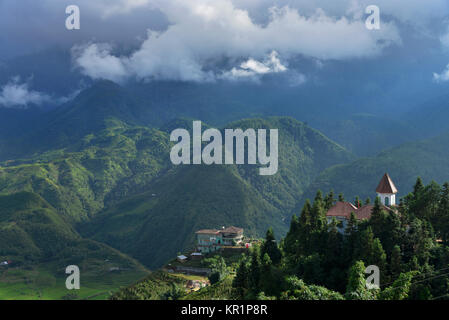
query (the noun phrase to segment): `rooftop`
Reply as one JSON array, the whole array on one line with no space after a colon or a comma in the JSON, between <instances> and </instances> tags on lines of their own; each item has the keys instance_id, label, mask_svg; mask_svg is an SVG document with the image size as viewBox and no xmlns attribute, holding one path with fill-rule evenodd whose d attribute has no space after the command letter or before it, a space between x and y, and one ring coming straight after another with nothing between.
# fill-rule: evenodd
<instances>
[{"instance_id":1,"label":"rooftop","mask_svg":"<svg viewBox=\"0 0 449 320\"><path fill-rule=\"evenodd\" d=\"M388 174L386 172L379 183L378 187L376 188L376 192L379 193L394 194L398 192L398 191L393 182Z\"/></svg>"}]
</instances>

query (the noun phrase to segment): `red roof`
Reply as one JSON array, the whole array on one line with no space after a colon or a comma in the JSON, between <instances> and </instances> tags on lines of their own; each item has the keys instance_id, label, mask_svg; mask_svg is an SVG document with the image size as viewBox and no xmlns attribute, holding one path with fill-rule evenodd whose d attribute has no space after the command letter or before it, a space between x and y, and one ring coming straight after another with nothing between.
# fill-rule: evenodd
<instances>
[{"instance_id":1,"label":"red roof","mask_svg":"<svg viewBox=\"0 0 449 320\"><path fill-rule=\"evenodd\" d=\"M371 218L371 214L374 207L373 205L365 205L357 209L352 203L346 202L338 202L327 212L326 216L335 217L343 217L347 219L350 219L351 212L354 212L356 219L360 220L369 219ZM382 205L383 210L391 211L391 208Z\"/></svg>"},{"instance_id":2,"label":"red roof","mask_svg":"<svg viewBox=\"0 0 449 320\"><path fill-rule=\"evenodd\" d=\"M216 235L220 233L218 230L210 229L202 229L204 230L200 230L195 233L198 234L205 234Z\"/></svg>"},{"instance_id":3,"label":"red roof","mask_svg":"<svg viewBox=\"0 0 449 320\"><path fill-rule=\"evenodd\" d=\"M326 215L327 216L344 217L348 219L350 218L351 212L355 212L357 211L357 207L355 207L352 203L346 202L337 202L334 206L330 208Z\"/></svg>"},{"instance_id":4,"label":"red roof","mask_svg":"<svg viewBox=\"0 0 449 320\"><path fill-rule=\"evenodd\" d=\"M235 226L231 226L226 228L220 231L223 233L233 233L238 234L243 233L243 228L233 227Z\"/></svg>"},{"instance_id":5,"label":"red roof","mask_svg":"<svg viewBox=\"0 0 449 320\"><path fill-rule=\"evenodd\" d=\"M395 186L388 173L385 173L380 182L379 183L378 188L377 186L376 191L377 193L381 193L394 194L398 192L398 191Z\"/></svg>"},{"instance_id":6,"label":"red roof","mask_svg":"<svg viewBox=\"0 0 449 320\"><path fill-rule=\"evenodd\" d=\"M356 214L356 218L359 220L369 219L371 218L371 214L374 207L373 205L368 205L370 204L362 206L358 209L357 210L355 214Z\"/></svg>"}]
</instances>

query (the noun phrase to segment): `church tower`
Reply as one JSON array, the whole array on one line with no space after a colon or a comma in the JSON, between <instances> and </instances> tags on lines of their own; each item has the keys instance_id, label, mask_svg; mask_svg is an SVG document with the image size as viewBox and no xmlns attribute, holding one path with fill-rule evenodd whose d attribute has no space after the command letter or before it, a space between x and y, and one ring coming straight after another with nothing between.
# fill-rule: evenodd
<instances>
[{"instance_id":1,"label":"church tower","mask_svg":"<svg viewBox=\"0 0 449 320\"><path fill-rule=\"evenodd\" d=\"M385 173L380 182L376 190L378 197L380 197L381 203L386 206L393 206L396 204L395 201L395 196L398 191L395 186L388 173Z\"/></svg>"}]
</instances>

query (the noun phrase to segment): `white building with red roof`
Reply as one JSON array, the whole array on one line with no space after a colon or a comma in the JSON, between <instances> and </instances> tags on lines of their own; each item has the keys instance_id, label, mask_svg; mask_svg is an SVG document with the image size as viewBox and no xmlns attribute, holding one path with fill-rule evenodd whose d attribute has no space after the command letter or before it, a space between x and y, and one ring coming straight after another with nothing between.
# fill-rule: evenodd
<instances>
[{"instance_id":1,"label":"white building with red roof","mask_svg":"<svg viewBox=\"0 0 449 320\"><path fill-rule=\"evenodd\" d=\"M356 219L361 220L370 219L374 205L368 204L358 207L349 202L342 201L338 201L329 209L326 215L327 220L329 224L334 218L339 222L341 222L340 232L343 232L347 225L352 213L354 213ZM398 191L388 173L385 173L376 189L377 196L380 198L383 209L387 211L392 211L394 206L396 205L395 200L395 196Z\"/></svg>"}]
</instances>

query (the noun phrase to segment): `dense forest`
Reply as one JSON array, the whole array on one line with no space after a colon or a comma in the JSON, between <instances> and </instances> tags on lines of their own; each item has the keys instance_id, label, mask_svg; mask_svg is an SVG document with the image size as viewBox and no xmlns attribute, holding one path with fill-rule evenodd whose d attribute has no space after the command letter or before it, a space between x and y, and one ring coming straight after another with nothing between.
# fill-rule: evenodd
<instances>
[{"instance_id":1,"label":"dense forest","mask_svg":"<svg viewBox=\"0 0 449 320\"><path fill-rule=\"evenodd\" d=\"M396 209L390 212L384 209L376 197L371 219L359 221L352 215L343 234L339 233L337 220L327 223L325 214L335 201L332 191L324 197L319 190L312 204L307 200L299 217L293 216L291 222L290 229L285 238L277 245L272 230L268 230L263 244L242 257L233 284L238 298L245 299L356 299L369 300L374 299L391 300L414 299L441 299L449 297L449 246L449 183L441 186L434 182L425 186L419 177L412 192L402 199ZM378 266L380 271L380 287L367 287L366 280L365 267L369 265Z\"/></svg>"}]
</instances>

